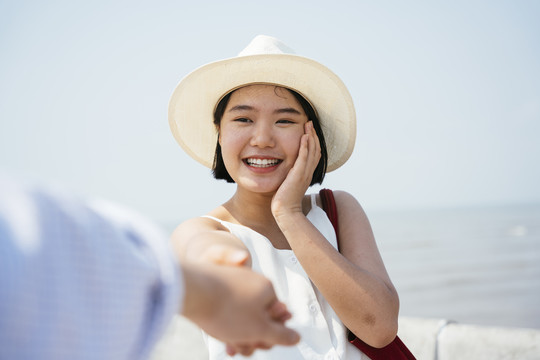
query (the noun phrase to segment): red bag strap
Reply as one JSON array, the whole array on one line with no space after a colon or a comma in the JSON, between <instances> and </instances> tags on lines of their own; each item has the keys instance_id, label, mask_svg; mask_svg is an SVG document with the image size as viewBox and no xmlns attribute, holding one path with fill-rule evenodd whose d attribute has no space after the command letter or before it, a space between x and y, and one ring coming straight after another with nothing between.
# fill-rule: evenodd
<instances>
[{"instance_id":1,"label":"red bag strap","mask_svg":"<svg viewBox=\"0 0 540 360\"><path fill-rule=\"evenodd\" d=\"M321 189L319 193L323 207L324 211L325 211L334 228L336 235L337 239L338 249L339 251L339 228L337 208L332 190L328 189Z\"/></svg>"}]
</instances>

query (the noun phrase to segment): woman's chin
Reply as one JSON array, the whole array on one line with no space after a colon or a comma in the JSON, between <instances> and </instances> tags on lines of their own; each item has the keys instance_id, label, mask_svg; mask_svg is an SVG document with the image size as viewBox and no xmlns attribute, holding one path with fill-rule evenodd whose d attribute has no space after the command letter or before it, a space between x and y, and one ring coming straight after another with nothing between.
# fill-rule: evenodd
<instances>
[{"instance_id":1,"label":"woman's chin","mask_svg":"<svg viewBox=\"0 0 540 360\"><path fill-rule=\"evenodd\" d=\"M239 179L236 182L239 186L249 191L257 193L275 193L281 184L274 180L274 181L257 180L250 178L246 179Z\"/></svg>"}]
</instances>

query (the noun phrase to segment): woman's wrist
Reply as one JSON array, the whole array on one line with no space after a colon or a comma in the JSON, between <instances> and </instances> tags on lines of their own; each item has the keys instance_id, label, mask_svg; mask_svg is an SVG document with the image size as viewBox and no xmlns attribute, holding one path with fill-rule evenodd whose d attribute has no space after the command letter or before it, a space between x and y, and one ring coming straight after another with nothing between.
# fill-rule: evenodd
<instances>
[{"instance_id":1,"label":"woman's wrist","mask_svg":"<svg viewBox=\"0 0 540 360\"><path fill-rule=\"evenodd\" d=\"M290 229L298 225L302 221L307 219L303 212L301 206L297 209L289 209L285 211L277 211L273 213L275 218L276 222L284 234L286 234L288 229Z\"/></svg>"}]
</instances>

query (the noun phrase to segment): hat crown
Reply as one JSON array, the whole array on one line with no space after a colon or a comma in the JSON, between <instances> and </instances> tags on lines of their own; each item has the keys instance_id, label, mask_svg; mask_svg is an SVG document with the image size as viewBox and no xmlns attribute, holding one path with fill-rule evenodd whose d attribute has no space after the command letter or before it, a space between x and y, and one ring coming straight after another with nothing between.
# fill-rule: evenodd
<instances>
[{"instance_id":1,"label":"hat crown","mask_svg":"<svg viewBox=\"0 0 540 360\"><path fill-rule=\"evenodd\" d=\"M273 37L264 35L258 35L249 43L247 47L242 50L238 55L239 56L261 55L276 54L295 54L294 50L289 47L279 40Z\"/></svg>"}]
</instances>

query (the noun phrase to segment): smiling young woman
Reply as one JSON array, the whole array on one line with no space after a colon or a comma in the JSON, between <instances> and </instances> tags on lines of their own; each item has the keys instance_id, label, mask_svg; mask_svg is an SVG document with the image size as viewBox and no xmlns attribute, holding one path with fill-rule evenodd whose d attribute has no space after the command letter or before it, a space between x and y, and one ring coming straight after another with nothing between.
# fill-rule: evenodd
<instances>
[{"instance_id":1,"label":"smiling young woman","mask_svg":"<svg viewBox=\"0 0 540 360\"><path fill-rule=\"evenodd\" d=\"M228 201L200 217L195 217L180 224L172 235L173 244L182 261L233 266L246 266L267 276L293 316L287 324L301 334L300 344L292 347L275 347L267 351L265 344L249 345L240 343L224 344L208 336L207 343L211 360L224 359L235 353L252 354L254 359L362 359L366 356L346 340L348 329L371 346L383 347L396 337L399 300L380 255L367 217L354 197L343 191L335 191L336 206L340 217L339 228L340 252L337 247L337 236L317 194L306 194L307 188L316 183L322 183L325 173L337 169L349 158L355 142L356 120L351 96L341 80L326 67L310 59L290 54L287 47L274 38L259 36L237 57L208 64L195 70L181 81L172 95L169 107L169 120L174 137L188 154L212 170L215 177L236 184L236 192Z\"/></svg>"}]
</instances>

